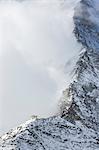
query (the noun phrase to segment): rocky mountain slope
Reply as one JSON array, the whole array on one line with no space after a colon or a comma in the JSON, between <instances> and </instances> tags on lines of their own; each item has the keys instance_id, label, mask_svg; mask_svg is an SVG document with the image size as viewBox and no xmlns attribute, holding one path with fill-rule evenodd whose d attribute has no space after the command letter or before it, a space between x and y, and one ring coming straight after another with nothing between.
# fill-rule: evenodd
<instances>
[{"instance_id":1,"label":"rocky mountain slope","mask_svg":"<svg viewBox=\"0 0 99 150\"><path fill-rule=\"evenodd\" d=\"M35 118L28 121L24 124L12 130L1 137L0 150L57 150L99 150L99 91L99 51L98 53L99 45L99 23L98 25L99 12L96 4L98 0L82 0L75 9L74 22L75 26L74 33L78 41L78 42L82 43L83 47L76 65L74 69L74 80L66 91L63 92L65 100L72 102L68 110L66 105L64 101L61 109L60 116L55 116L45 119L37 119Z\"/></svg>"}]
</instances>

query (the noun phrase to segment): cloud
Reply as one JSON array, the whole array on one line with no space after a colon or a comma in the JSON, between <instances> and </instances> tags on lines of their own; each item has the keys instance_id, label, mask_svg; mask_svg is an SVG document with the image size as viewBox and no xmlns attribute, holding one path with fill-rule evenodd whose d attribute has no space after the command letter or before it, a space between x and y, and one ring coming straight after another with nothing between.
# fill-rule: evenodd
<instances>
[{"instance_id":1,"label":"cloud","mask_svg":"<svg viewBox=\"0 0 99 150\"><path fill-rule=\"evenodd\" d=\"M70 70L66 64L68 64L68 61L76 57L80 48L75 38L72 33L74 27L72 18L74 13L74 7L78 1L68 0L65 2L57 0L54 1L50 0L47 1L43 0L33 0L29 1L22 1L22 3L15 1L1 1L0 4L0 82L0 99L2 107L2 122L3 130L6 130L16 125L29 118L33 114L37 115L40 117L47 117L55 114L57 110L56 104L58 101L63 89L65 89L71 80L70 75L72 68L75 64L76 60L75 58Z\"/></svg>"}]
</instances>

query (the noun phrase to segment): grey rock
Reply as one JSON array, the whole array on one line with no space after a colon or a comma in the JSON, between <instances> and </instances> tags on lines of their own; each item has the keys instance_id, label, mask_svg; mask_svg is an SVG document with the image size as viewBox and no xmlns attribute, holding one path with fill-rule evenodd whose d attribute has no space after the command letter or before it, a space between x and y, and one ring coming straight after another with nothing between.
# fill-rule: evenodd
<instances>
[{"instance_id":1,"label":"grey rock","mask_svg":"<svg viewBox=\"0 0 99 150\"><path fill-rule=\"evenodd\" d=\"M63 93L67 100L71 100L71 104L67 110L66 102L63 103L63 106L61 106L60 116L55 116L45 119L32 118L32 119L20 126L12 130L1 137L0 150L99 150L99 51L98 53L99 47L99 27L97 23L92 21L89 16L91 16L90 9L93 10L94 14L98 14L95 9L94 0L81 0L80 5L83 12L79 15L75 12L74 21L75 26L74 33L78 41L82 44L83 48L79 56L79 59L74 69L74 76L75 76L74 80L70 85ZM79 7L76 7L75 11L76 11L78 11Z\"/></svg>"}]
</instances>

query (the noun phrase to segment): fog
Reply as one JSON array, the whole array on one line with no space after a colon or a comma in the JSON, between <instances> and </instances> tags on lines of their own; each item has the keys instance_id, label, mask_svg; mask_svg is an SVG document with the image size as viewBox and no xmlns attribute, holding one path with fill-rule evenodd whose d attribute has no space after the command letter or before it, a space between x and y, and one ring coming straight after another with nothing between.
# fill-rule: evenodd
<instances>
[{"instance_id":1,"label":"fog","mask_svg":"<svg viewBox=\"0 0 99 150\"><path fill-rule=\"evenodd\" d=\"M57 104L61 96L63 90L67 87L71 80L72 76L71 72L77 60L78 53L80 49L80 45L77 43L75 38L72 32L74 28L73 21L74 8L79 0L68 0L64 1L56 0L41 0L21 1L23 2L15 1L11 1L1 0L0 5L0 108L0 133L3 133L13 127L18 125L26 120L30 118L31 115L38 115L38 117L48 117L56 114L58 110L57 109Z\"/></svg>"}]
</instances>

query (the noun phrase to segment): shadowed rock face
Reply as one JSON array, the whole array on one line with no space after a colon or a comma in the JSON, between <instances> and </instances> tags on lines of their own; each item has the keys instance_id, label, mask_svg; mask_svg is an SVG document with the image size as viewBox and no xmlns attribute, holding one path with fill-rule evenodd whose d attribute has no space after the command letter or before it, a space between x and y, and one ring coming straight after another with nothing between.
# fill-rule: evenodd
<instances>
[{"instance_id":1,"label":"shadowed rock face","mask_svg":"<svg viewBox=\"0 0 99 150\"><path fill-rule=\"evenodd\" d=\"M12 130L3 136L1 138L1 144L0 149L3 150L60 150L99 150L99 54L98 50L99 46L98 40L99 36L98 37L99 28L97 23L92 21L91 19L86 17L86 15L89 16L93 15L93 13L99 15L95 11L94 0L82 0L80 3L80 9L82 9L81 13L79 16L75 12L74 20L75 26L74 33L78 41L83 44L83 48L80 54L79 59L74 69L75 74L74 75L74 81L70 84L69 88L64 91L66 98L66 95L68 100L72 101L71 105L67 111L66 101L64 102L60 113L60 116L56 116L45 119L37 119L33 118L24 124ZM79 7L77 7L75 11L79 11Z\"/></svg>"}]
</instances>

